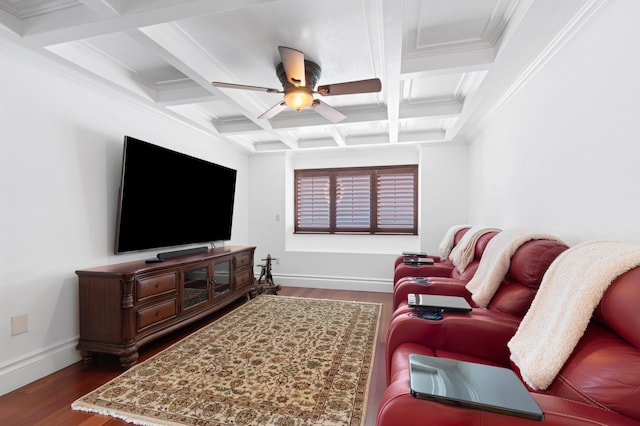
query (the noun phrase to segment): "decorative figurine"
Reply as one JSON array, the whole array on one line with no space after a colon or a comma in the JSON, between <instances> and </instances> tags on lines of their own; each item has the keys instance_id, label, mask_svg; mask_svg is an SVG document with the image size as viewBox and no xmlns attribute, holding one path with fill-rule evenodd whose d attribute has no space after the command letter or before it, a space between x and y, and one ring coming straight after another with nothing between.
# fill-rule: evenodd
<instances>
[{"instance_id":1,"label":"decorative figurine","mask_svg":"<svg viewBox=\"0 0 640 426\"><path fill-rule=\"evenodd\" d=\"M276 295L278 290L280 290L280 286L275 284L274 284L271 270L272 268L272 260L277 260L277 258L272 258L269 253L265 259L261 259L265 264L260 264L261 268L261 273L257 283L257 287L258 294L265 293ZM262 283L263 276L265 279L264 283Z\"/></svg>"}]
</instances>

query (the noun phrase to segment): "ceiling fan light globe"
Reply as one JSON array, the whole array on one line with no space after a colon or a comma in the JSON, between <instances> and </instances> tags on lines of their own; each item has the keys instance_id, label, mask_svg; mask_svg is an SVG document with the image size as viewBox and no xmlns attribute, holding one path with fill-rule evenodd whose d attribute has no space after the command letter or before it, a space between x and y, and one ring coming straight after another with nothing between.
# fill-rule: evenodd
<instances>
[{"instance_id":1,"label":"ceiling fan light globe","mask_svg":"<svg viewBox=\"0 0 640 426\"><path fill-rule=\"evenodd\" d=\"M308 90L299 88L285 93L284 97L284 101L286 105L298 111L307 108L311 106L313 102L313 97L312 93Z\"/></svg>"}]
</instances>

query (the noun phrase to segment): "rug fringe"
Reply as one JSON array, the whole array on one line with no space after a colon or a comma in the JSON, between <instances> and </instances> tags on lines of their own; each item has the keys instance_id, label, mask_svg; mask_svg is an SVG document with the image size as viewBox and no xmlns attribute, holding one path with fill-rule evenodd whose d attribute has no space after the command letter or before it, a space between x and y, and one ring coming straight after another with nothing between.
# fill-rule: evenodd
<instances>
[{"instance_id":1,"label":"rug fringe","mask_svg":"<svg viewBox=\"0 0 640 426\"><path fill-rule=\"evenodd\" d=\"M133 424L144 426L180 426L180 423L170 422L148 422L134 414L130 415L125 415L113 410L104 409L93 405L75 401L71 406L72 410L112 417Z\"/></svg>"}]
</instances>

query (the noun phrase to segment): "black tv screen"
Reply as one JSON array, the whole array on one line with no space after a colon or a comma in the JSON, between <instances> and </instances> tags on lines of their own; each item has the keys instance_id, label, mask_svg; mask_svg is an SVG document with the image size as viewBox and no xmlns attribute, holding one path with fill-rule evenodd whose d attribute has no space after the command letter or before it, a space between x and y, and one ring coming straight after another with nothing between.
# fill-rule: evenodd
<instances>
[{"instance_id":1,"label":"black tv screen","mask_svg":"<svg viewBox=\"0 0 640 426\"><path fill-rule=\"evenodd\" d=\"M117 214L115 253L136 251L189 244L229 240L231 236L236 177L236 170L126 136L124 142L124 148L120 192Z\"/></svg>"}]
</instances>

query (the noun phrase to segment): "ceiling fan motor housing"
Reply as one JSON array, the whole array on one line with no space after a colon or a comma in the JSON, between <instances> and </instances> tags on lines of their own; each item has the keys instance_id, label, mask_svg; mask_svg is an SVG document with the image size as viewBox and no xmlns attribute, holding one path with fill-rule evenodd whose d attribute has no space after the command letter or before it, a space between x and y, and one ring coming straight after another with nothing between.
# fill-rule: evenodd
<instances>
[{"instance_id":1,"label":"ceiling fan motor housing","mask_svg":"<svg viewBox=\"0 0 640 426\"><path fill-rule=\"evenodd\" d=\"M316 86L321 74L321 70L320 66L313 62L308 60L304 60L305 67L305 71L306 87L309 91L313 91ZM285 93L296 88L296 86L289 82L284 67L285 66L281 63L277 65L276 70L277 75L283 87Z\"/></svg>"}]
</instances>

